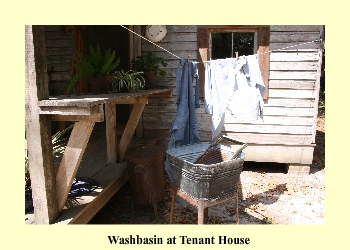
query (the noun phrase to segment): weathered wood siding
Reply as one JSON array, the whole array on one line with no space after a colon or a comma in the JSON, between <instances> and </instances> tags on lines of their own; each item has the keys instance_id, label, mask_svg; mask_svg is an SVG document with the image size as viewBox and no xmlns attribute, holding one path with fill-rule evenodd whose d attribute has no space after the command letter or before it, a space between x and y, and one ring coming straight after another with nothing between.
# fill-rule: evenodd
<instances>
[{"instance_id":1,"label":"weathered wood siding","mask_svg":"<svg viewBox=\"0 0 350 250\"><path fill-rule=\"evenodd\" d=\"M264 107L264 121L259 120L253 123L241 122L228 114L222 133L248 143L247 154L247 160L260 161L269 161L289 163L311 164L315 137L318 104L319 84L321 61L321 46L318 40L323 37L323 26L271 26L270 43L270 60L269 83L269 94ZM176 117L175 90L172 98L156 98L150 99L144 110L143 118L144 134L161 137L168 139L170 129ZM185 59L189 54L192 60L197 60L197 26L167 26L168 32L166 38L158 45ZM144 40L142 40L142 54L150 51L169 60L166 69L167 77L157 79L158 86L175 87L175 72L178 59ZM201 108L197 109L197 115L201 140L206 141L211 140L211 116L205 113L202 100Z\"/></svg>"},{"instance_id":2,"label":"weathered wood siding","mask_svg":"<svg viewBox=\"0 0 350 250\"><path fill-rule=\"evenodd\" d=\"M168 65L164 69L167 73L165 77L161 78L157 78L157 85L164 87L173 87L174 89L172 98L150 98L148 105L144 108L143 119L144 135L157 136L165 139L169 139L169 131L173 124L176 116L176 102L175 81L176 69L179 59L143 39L142 42L142 53L146 53L150 51L154 52L157 56L163 56L167 61ZM170 51L179 57L187 59L189 54L191 60L196 61L197 59L197 26L167 26L167 35L158 45ZM206 112L202 108L198 111L198 115Z\"/></svg>"},{"instance_id":3,"label":"weathered wood siding","mask_svg":"<svg viewBox=\"0 0 350 250\"><path fill-rule=\"evenodd\" d=\"M74 56L74 34L73 30L68 30L64 33L60 25L46 25L45 28L46 43L47 59L49 79L49 87L50 95L56 95L65 94L66 90L65 85L71 77L72 59Z\"/></svg>"}]
</instances>

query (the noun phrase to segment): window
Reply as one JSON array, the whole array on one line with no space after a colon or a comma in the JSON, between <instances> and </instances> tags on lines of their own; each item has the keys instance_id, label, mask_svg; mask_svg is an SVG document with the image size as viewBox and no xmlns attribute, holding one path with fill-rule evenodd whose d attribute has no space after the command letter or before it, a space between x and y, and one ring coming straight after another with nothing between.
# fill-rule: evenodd
<instances>
[{"instance_id":1,"label":"window","mask_svg":"<svg viewBox=\"0 0 350 250\"><path fill-rule=\"evenodd\" d=\"M236 57L236 51L239 56L257 54L260 68L266 89L263 99L267 99L268 95L268 78L270 55L269 51L270 31L270 26L198 26L197 33L197 44L198 52L197 61L205 61L231 57ZM204 86L205 64L199 64L198 67L201 86L201 96L204 96Z\"/></svg>"},{"instance_id":2,"label":"window","mask_svg":"<svg viewBox=\"0 0 350 250\"><path fill-rule=\"evenodd\" d=\"M235 32L225 31L223 32L211 32L210 35L209 42L210 58L214 60L217 59L231 58L236 57L239 55L252 55L256 53L257 47L255 43L256 39L256 32Z\"/></svg>"}]
</instances>

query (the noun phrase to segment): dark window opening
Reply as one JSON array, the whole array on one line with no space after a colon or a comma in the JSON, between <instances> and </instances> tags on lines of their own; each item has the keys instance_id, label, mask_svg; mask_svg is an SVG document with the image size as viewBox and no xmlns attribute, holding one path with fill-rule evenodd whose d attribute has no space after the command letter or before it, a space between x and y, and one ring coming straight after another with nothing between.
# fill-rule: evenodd
<instances>
[{"instance_id":1,"label":"dark window opening","mask_svg":"<svg viewBox=\"0 0 350 250\"><path fill-rule=\"evenodd\" d=\"M211 59L215 60L216 59L222 59L236 57L236 52L238 52L238 56L248 55L252 55L256 52L255 39L255 32L212 32L211 35Z\"/></svg>"}]
</instances>

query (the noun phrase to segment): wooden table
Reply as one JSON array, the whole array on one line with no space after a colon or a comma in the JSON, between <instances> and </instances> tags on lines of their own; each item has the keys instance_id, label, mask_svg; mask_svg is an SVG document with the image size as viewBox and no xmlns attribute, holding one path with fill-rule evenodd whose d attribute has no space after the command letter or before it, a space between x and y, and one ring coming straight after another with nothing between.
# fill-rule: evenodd
<instances>
[{"instance_id":1,"label":"wooden table","mask_svg":"<svg viewBox=\"0 0 350 250\"><path fill-rule=\"evenodd\" d=\"M106 121L107 159L108 163L116 163L121 162L133 136L137 125L139 121L144 108L148 101L148 96L159 97L171 97L171 93L172 89L154 89L150 90L141 90L137 92L127 93L119 93L95 95L79 95L51 97L47 100L38 101L39 114L44 115L50 115L52 121L70 121L75 122L74 127L72 131L64 154L56 176L56 186L59 211L63 209L70 189L94 126L95 122L101 122ZM132 104L133 108L119 144L117 143L116 122L116 104Z\"/></svg>"}]
</instances>

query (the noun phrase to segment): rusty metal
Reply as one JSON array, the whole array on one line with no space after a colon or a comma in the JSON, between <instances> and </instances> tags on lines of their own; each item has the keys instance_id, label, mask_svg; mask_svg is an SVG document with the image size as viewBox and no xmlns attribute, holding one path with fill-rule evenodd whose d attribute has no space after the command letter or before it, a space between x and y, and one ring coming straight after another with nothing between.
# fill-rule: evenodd
<instances>
[{"instance_id":1,"label":"rusty metal","mask_svg":"<svg viewBox=\"0 0 350 250\"><path fill-rule=\"evenodd\" d=\"M204 164L208 165L210 164L214 164L227 161L231 159L233 154L231 151L229 151L215 148L213 149L207 150L201 157L201 158L196 161L195 164Z\"/></svg>"},{"instance_id":2,"label":"rusty metal","mask_svg":"<svg viewBox=\"0 0 350 250\"><path fill-rule=\"evenodd\" d=\"M125 159L127 162L127 167L128 171L130 192L132 201L139 204L151 204L154 206L158 202L164 199L166 194L164 164L164 154L161 148L155 145L140 145L127 150L125 154Z\"/></svg>"},{"instance_id":3,"label":"rusty metal","mask_svg":"<svg viewBox=\"0 0 350 250\"><path fill-rule=\"evenodd\" d=\"M247 144L243 142L235 140L229 137L225 136L221 136L211 144L208 148L195 162L195 164L214 164L231 160L235 159L242 151L243 149L247 147ZM230 149L226 150L219 146L218 147L218 142L219 142L223 139L224 139L231 142L232 143L236 143L241 144L241 147L234 151Z\"/></svg>"}]
</instances>

